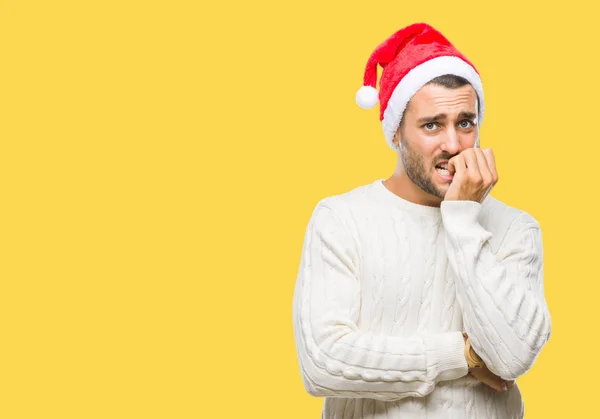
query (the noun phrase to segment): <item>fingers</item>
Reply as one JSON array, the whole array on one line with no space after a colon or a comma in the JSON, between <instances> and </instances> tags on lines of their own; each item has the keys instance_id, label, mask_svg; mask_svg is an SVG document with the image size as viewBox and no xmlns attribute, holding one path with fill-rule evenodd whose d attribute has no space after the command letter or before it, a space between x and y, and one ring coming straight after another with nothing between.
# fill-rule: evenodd
<instances>
[{"instance_id":1,"label":"fingers","mask_svg":"<svg viewBox=\"0 0 600 419\"><path fill-rule=\"evenodd\" d=\"M481 187L485 190L479 201L482 202L495 184L493 175L488 163L488 159L484 151L478 148L474 148L474 152L476 156L479 169L481 176Z\"/></svg>"},{"instance_id":2,"label":"fingers","mask_svg":"<svg viewBox=\"0 0 600 419\"><path fill-rule=\"evenodd\" d=\"M445 199L450 200L465 199L482 203L498 180L494 155L490 148L482 149L478 147L472 147L462 151L457 155L451 158L448 163L448 169L453 176L452 185L448 190Z\"/></svg>"},{"instance_id":3,"label":"fingers","mask_svg":"<svg viewBox=\"0 0 600 419\"><path fill-rule=\"evenodd\" d=\"M507 391L515 386L515 380L505 380L501 379L492 387L495 391L500 392Z\"/></svg>"},{"instance_id":4,"label":"fingers","mask_svg":"<svg viewBox=\"0 0 600 419\"><path fill-rule=\"evenodd\" d=\"M478 185L482 183L482 178L477 160L477 156L474 148L464 150L461 154L465 155L464 157L469 177L472 182Z\"/></svg>"},{"instance_id":5,"label":"fingers","mask_svg":"<svg viewBox=\"0 0 600 419\"><path fill-rule=\"evenodd\" d=\"M485 185L491 185L493 182L491 171L488 164L487 159L483 151L478 148L474 148L474 152L476 156L477 162L483 183Z\"/></svg>"},{"instance_id":6,"label":"fingers","mask_svg":"<svg viewBox=\"0 0 600 419\"><path fill-rule=\"evenodd\" d=\"M506 384L505 380L502 379L489 371L489 384L495 391L500 392L506 390Z\"/></svg>"},{"instance_id":7,"label":"fingers","mask_svg":"<svg viewBox=\"0 0 600 419\"><path fill-rule=\"evenodd\" d=\"M492 176L492 181L494 185L498 182L499 178L498 177L495 160L495 157L491 148L485 148L480 150L482 151L486 159L488 167Z\"/></svg>"},{"instance_id":8,"label":"fingers","mask_svg":"<svg viewBox=\"0 0 600 419\"><path fill-rule=\"evenodd\" d=\"M465 162L464 157L461 153L452 158L448 162L448 168L450 173L454 175L454 177L460 178L463 176L467 169Z\"/></svg>"}]
</instances>

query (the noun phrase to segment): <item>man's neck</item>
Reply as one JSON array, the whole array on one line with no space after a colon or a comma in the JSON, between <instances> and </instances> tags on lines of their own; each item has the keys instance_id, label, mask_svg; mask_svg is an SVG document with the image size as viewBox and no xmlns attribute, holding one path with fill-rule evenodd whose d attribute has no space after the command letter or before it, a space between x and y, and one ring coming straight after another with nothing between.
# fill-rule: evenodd
<instances>
[{"instance_id":1,"label":"man's neck","mask_svg":"<svg viewBox=\"0 0 600 419\"><path fill-rule=\"evenodd\" d=\"M441 206L442 199L426 192L412 182L403 169L399 169L390 177L383 182L387 189L398 196L408 201L421 205L437 207Z\"/></svg>"}]
</instances>

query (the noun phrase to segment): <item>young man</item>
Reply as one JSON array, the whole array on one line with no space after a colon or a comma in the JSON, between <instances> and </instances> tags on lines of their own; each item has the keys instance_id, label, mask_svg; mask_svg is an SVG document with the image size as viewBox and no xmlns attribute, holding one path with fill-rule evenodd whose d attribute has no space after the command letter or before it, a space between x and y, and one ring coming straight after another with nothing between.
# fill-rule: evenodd
<instances>
[{"instance_id":1,"label":"young man","mask_svg":"<svg viewBox=\"0 0 600 419\"><path fill-rule=\"evenodd\" d=\"M474 66L445 38L428 24L415 24L397 31L371 54L356 102L366 109L381 103L380 115L387 144L398 152L398 165L392 176L319 201L307 227L293 301L294 333L304 386L311 395L325 398L322 418L516 418L525 415L521 394L514 380L529 370L551 335L551 320L543 289L543 250L540 226L531 215L498 201L488 193L498 180L493 151L479 148L479 130L484 112L482 81ZM375 89L378 63L383 67L379 92Z\"/></svg>"}]
</instances>

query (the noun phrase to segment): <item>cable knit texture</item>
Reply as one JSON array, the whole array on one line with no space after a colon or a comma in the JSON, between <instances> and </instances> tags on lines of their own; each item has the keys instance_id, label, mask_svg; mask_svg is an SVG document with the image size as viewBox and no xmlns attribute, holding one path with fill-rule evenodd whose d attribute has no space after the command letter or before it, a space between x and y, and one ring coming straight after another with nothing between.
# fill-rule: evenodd
<instances>
[{"instance_id":1,"label":"cable knit texture","mask_svg":"<svg viewBox=\"0 0 600 419\"><path fill-rule=\"evenodd\" d=\"M379 180L321 200L315 207L306 230L293 302L293 325L302 380L307 392L314 396L324 397L323 418L523 418L524 408L518 385L500 394L469 375L464 352L463 330L469 334L473 347L493 372L506 379L515 379L529 370L551 334L551 322L543 287L543 252L540 226L532 216L488 196L482 204L472 201L443 201L439 208L419 205L396 196Z\"/></svg>"}]
</instances>

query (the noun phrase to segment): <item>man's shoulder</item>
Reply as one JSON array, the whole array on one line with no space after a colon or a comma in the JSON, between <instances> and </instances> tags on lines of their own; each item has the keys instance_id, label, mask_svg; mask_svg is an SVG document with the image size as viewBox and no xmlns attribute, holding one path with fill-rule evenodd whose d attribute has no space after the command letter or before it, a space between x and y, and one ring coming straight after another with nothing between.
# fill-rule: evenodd
<instances>
[{"instance_id":1,"label":"man's shoulder","mask_svg":"<svg viewBox=\"0 0 600 419\"><path fill-rule=\"evenodd\" d=\"M372 198L370 195L370 191L373 184L369 183L353 187L345 191L329 195L320 199L315 206L319 207L322 206L327 207L334 211L346 212L354 210L359 210L365 207L372 202Z\"/></svg>"}]
</instances>

